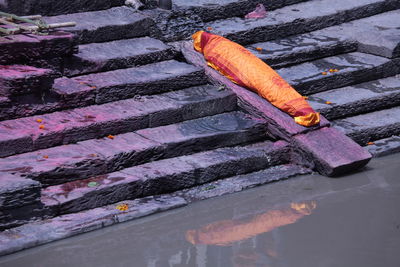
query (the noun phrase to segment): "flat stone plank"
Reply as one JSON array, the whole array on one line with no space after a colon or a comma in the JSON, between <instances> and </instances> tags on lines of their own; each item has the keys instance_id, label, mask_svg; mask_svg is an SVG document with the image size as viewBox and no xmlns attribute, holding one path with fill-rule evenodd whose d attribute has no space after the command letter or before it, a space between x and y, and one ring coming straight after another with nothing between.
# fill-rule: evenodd
<instances>
[{"instance_id":1,"label":"flat stone plank","mask_svg":"<svg viewBox=\"0 0 400 267\"><path fill-rule=\"evenodd\" d=\"M400 135L395 135L397 136L393 136L386 138L374 141L373 144L369 145L365 147L374 157L379 157L388 155L400 152Z\"/></svg>"},{"instance_id":2,"label":"flat stone plank","mask_svg":"<svg viewBox=\"0 0 400 267\"><path fill-rule=\"evenodd\" d=\"M355 116L336 120L332 122L333 126L342 132L350 137L358 143L365 146L368 142L377 140L400 134L400 107L398 106L396 107L390 108L365 114Z\"/></svg>"},{"instance_id":3,"label":"flat stone plank","mask_svg":"<svg viewBox=\"0 0 400 267\"><path fill-rule=\"evenodd\" d=\"M120 200L167 193L172 192L206 182L251 171L254 171L288 161L281 156L289 150L286 142L263 142L257 146L235 147L228 147L190 155L155 161L132 167L113 173L91 178L48 187L42 191L42 200L46 205L55 209L61 214L74 212L112 203ZM96 182L95 187L87 186L91 182Z\"/></svg>"},{"instance_id":4,"label":"flat stone plank","mask_svg":"<svg viewBox=\"0 0 400 267\"><path fill-rule=\"evenodd\" d=\"M124 0L115 0L111 1L107 0L72 0L64 2L59 2L56 4L51 0L3 0L0 4L0 6L3 11L20 15L35 15L39 14L46 15L52 15L65 14L75 12L81 12L85 11L107 9L115 6L119 6L124 4Z\"/></svg>"},{"instance_id":5,"label":"flat stone plank","mask_svg":"<svg viewBox=\"0 0 400 267\"><path fill-rule=\"evenodd\" d=\"M269 12L265 18L259 19L245 19L236 17L212 22L209 26L213 29L212 32L226 37L233 41L243 44L247 44L251 43L277 39L292 35L304 33L339 24L345 22L370 16L399 8L400 4L397 0L357 0L342 2L334 2L327 0L314 0L288 6Z\"/></svg>"},{"instance_id":6,"label":"flat stone plank","mask_svg":"<svg viewBox=\"0 0 400 267\"><path fill-rule=\"evenodd\" d=\"M333 37L318 31L288 37L287 38L252 44L246 47L250 51L270 66L274 68L279 68L297 64L322 58L357 51L358 43L354 40L336 35Z\"/></svg>"},{"instance_id":7,"label":"flat stone plank","mask_svg":"<svg viewBox=\"0 0 400 267\"><path fill-rule=\"evenodd\" d=\"M114 41L102 43L94 43L79 46L79 52L67 60L64 72L65 75L70 76L86 74L86 73L101 72L118 69L131 67L148 64L159 61L168 60L172 59L175 55L171 47L156 39L148 37L141 37L143 38L138 38Z\"/></svg>"},{"instance_id":8,"label":"flat stone plank","mask_svg":"<svg viewBox=\"0 0 400 267\"><path fill-rule=\"evenodd\" d=\"M23 34L3 36L0 37L0 48L2 52L0 55L0 64L13 64L17 63L22 64L30 63L33 60L42 58L46 58L46 59L63 56L67 56L72 54L74 49L73 34L65 32L58 31L45 35Z\"/></svg>"},{"instance_id":9,"label":"flat stone plank","mask_svg":"<svg viewBox=\"0 0 400 267\"><path fill-rule=\"evenodd\" d=\"M364 83L331 90L315 94L309 96L308 100L313 108L321 113L330 120L345 117L352 116L363 113L374 111L399 105L400 103L400 79L396 76L386 78Z\"/></svg>"},{"instance_id":10,"label":"flat stone plank","mask_svg":"<svg viewBox=\"0 0 400 267\"><path fill-rule=\"evenodd\" d=\"M204 84L207 82L205 76L203 75L204 71L194 66L173 60L169 60L132 68L123 69L100 73L78 76L71 79L67 87L64 80L56 80L54 85L55 89L55 93L59 94L62 98L69 99L81 98L82 94L89 97L95 97L95 102L99 104L141 95L149 95ZM87 86L82 89L82 85ZM63 84L59 85L60 81Z\"/></svg>"},{"instance_id":11,"label":"flat stone plank","mask_svg":"<svg viewBox=\"0 0 400 267\"><path fill-rule=\"evenodd\" d=\"M245 0L247 1L239 0L217 0L219 1L211 0L190 1L182 0L177 0L173 2L174 6L179 10L187 10L201 17L202 21L210 21L229 17L242 16L254 10L257 4L261 3L265 6L266 10L270 11L284 6L306 1L304 0Z\"/></svg>"},{"instance_id":12,"label":"flat stone plank","mask_svg":"<svg viewBox=\"0 0 400 267\"><path fill-rule=\"evenodd\" d=\"M53 82L57 75L52 70L23 65L0 65L0 95L3 96L26 94L34 92L38 93L46 91L52 88Z\"/></svg>"},{"instance_id":13,"label":"flat stone plank","mask_svg":"<svg viewBox=\"0 0 400 267\"><path fill-rule=\"evenodd\" d=\"M302 94L307 95L336 88L359 83L395 75L400 71L400 66L397 61L393 61L386 58L357 52L345 54L317 60L297 65L291 67L278 69L277 72L297 90ZM330 72L331 69L337 69L338 72Z\"/></svg>"},{"instance_id":14,"label":"flat stone plank","mask_svg":"<svg viewBox=\"0 0 400 267\"><path fill-rule=\"evenodd\" d=\"M76 27L68 28L60 28L60 30L71 32L77 35L77 39L80 44L86 43L103 42L121 39L139 37L147 35L152 24L153 23L151 19L137 12L133 9L124 5L123 7L116 7L105 10L79 13L75 13L43 18L48 23L59 23L73 21L77 23Z\"/></svg>"},{"instance_id":15,"label":"flat stone plank","mask_svg":"<svg viewBox=\"0 0 400 267\"><path fill-rule=\"evenodd\" d=\"M298 154L297 161L303 165L309 165L310 168L315 169L321 174L329 176L336 176L355 171L366 165L372 157L365 149L361 147L348 137L344 135L339 131L331 127L326 127L308 133L295 136L292 141L295 150Z\"/></svg>"},{"instance_id":16,"label":"flat stone plank","mask_svg":"<svg viewBox=\"0 0 400 267\"><path fill-rule=\"evenodd\" d=\"M192 188L179 191L176 195L183 197L190 203L195 201L207 199L245 190L251 188L280 180L287 179L291 177L310 173L311 170L297 165L289 164L279 165L271 167L267 169L247 174L245 174L223 179L197 186Z\"/></svg>"},{"instance_id":17,"label":"flat stone plank","mask_svg":"<svg viewBox=\"0 0 400 267\"><path fill-rule=\"evenodd\" d=\"M222 112L231 111L237 107L234 94L227 90L219 90L212 86L201 86L163 94L155 96L129 99L101 105L96 105L70 110L0 122L0 156L7 156L43 148L106 136L111 134L115 134L168 124L190 119L217 114ZM196 112L204 108L208 109L201 112ZM44 125L44 129L40 129L40 125Z\"/></svg>"},{"instance_id":18,"label":"flat stone plank","mask_svg":"<svg viewBox=\"0 0 400 267\"><path fill-rule=\"evenodd\" d=\"M275 107L269 102L248 89L236 85L227 78L208 66L204 59L203 55L195 51L191 42L185 42L181 44L181 50L186 60L192 64L200 67L204 69L211 82L224 88L225 87L231 90L237 95L238 101L238 105L243 109L255 116L263 118L267 121L267 133L275 138L287 140L290 140L292 136L300 133L304 133L322 127L328 126L329 122L322 115L319 125L311 127L305 127L296 123L292 117Z\"/></svg>"},{"instance_id":19,"label":"flat stone plank","mask_svg":"<svg viewBox=\"0 0 400 267\"><path fill-rule=\"evenodd\" d=\"M34 222L15 228L4 231L0 233L0 255L4 255L42 244L88 232L108 226L127 221L175 208L185 206L187 203L182 197L167 196L161 196L149 197L133 200L128 200L99 208L61 216L43 221ZM129 209L126 211L119 211L116 207L125 203Z\"/></svg>"}]
</instances>

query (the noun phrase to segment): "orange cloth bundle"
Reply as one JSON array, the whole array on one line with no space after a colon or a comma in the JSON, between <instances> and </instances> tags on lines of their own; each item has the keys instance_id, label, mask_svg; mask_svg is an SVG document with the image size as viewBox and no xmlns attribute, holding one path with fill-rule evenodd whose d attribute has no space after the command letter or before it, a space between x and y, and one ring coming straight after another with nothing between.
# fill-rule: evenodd
<instances>
[{"instance_id":1,"label":"orange cloth bundle","mask_svg":"<svg viewBox=\"0 0 400 267\"><path fill-rule=\"evenodd\" d=\"M285 112L294 117L296 123L305 126L311 126L319 123L320 119L319 113L315 112L305 99L278 74L270 67L257 57L240 45L220 36L208 33L203 31L198 31L192 36L195 50L203 54L209 66L215 69L235 83L256 92L275 106Z\"/></svg>"}]
</instances>

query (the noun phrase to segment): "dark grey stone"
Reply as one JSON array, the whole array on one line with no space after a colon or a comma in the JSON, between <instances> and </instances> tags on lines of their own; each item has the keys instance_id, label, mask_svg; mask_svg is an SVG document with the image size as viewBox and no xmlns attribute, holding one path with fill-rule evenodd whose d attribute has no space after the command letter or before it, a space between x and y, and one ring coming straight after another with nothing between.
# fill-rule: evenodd
<instances>
[{"instance_id":1,"label":"dark grey stone","mask_svg":"<svg viewBox=\"0 0 400 267\"><path fill-rule=\"evenodd\" d=\"M312 107L322 113L326 117L331 120L373 111L400 105L400 81L398 77L394 76L392 77L386 78L373 81L331 90L315 94L309 96L309 101ZM327 100L332 103L327 104Z\"/></svg>"},{"instance_id":2,"label":"dark grey stone","mask_svg":"<svg viewBox=\"0 0 400 267\"><path fill-rule=\"evenodd\" d=\"M120 171L83 180L75 181L48 187L42 191L42 199L46 205L50 206L60 214L75 212L100 206L123 200L152 195L163 194L222 178L258 170L287 162L288 145L284 142L264 142L256 145L241 147L231 147L217 149L191 155L155 161L124 169ZM87 186L89 182L96 182L96 186L92 187Z\"/></svg>"},{"instance_id":3,"label":"dark grey stone","mask_svg":"<svg viewBox=\"0 0 400 267\"><path fill-rule=\"evenodd\" d=\"M287 6L277 10L269 12L265 18L261 19L251 19L233 18L216 21L207 25L213 28L212 32L226 37L233 41L243 44L247 44L257 42L263 42L269 40L279 39L291 35L299 34L312 31L350 21L370 16L399 8L400 4L397 0L357 0L342 2L334 2L327 0L320 0L316 1L309 1L293 5Z\"/></svg>"},{"instance_id":4,"label":"dark grey stone","mask_svg":"<svg viewBox=\"0 0 400 267\"><path fill-rule=\"evenodd\" d=\"M393 135L400 135L400 108L399 106L391 108L382 110L369 113L341 119L336 120L332 122L333 126L350 137L354 140L361 145L365 145L369 142L389 137Z\"/></svg>"},{"instance_id":5,"label":"dark grey stone","mask_svg":"<svg viewBox=\"0 0 400 267\"><path fill-rule=\"evenodd\" d=\"M115 0L111 1L107 0L79 0L61 1L55 2L52 0L3 0L0 2L0 6L2 10L20 15L35 15L39 14L46 15L54 15L71 13L88 11L93 10L107 9L115 6L119 6L124 4L124 0Z\"/></svg>"},{"instance_id":6,"label":"dark grey stone","mask_svg":"<svg viewBox=\"0 0 400 267\"><path fill-rule=\"evenodd\" d=\"M400 137L398 134L397 136L393 136L386 138L374 141L372 145L369 145L365 147L374 157L379 157L384 156L395 153L399 153L400 151Z\"/></svg>"},{"instance_id":7,"label":"dark grey stone","mask_svg":"<svg viewBox=\"0 0 400 267\"><path fill-rule=\"evenodd\" d=\"M382 78L395 75L400 71L400 66L396 60L390 60L386 58L376 56L357 52L325 58L285 68L279 69L276 71L297 90L302 94L307 95L336 88ZM329 69L338 69L338 72L330 73ZM324 71L327 75L322 75Z\"/></svg>"},{"instance_id":8,"label":"dark grey stone","mask_svg":"<svg viewBox=\"0 0 400 267\"><path fill-rule=\"evenodd\" d=\"M153 24L151 19L137 12L133 9L125 6L126 7L117 7L105 10L70 14L44 18L47 23L57 23L73 21L77 23L76 27L60 28L62 30L76 34L77 41L81 44L86 43L103 42L127 38L146 36Z\"/></svg>"},{"instance_id":9,"label":"dark grey stone","mask_svg":"<svg viewBox=\"0 0 400 267\"><path fill-rule=\"evenodd\" d=\"M80 75L95 72L101 72L123 68L133 67L135 66L149 64L154 62L172 59L175 55L175 54L171 47L158 40L148 37L144 37L101 43L94 43L79 46L79 52L71 58L68 58L65 64L64 75L69 76Z\"/></svg>"},{"instance_id":10,"label":"dark grey stone","mask_svg":"<svg viewBox=\"0 0 400 267\"><path fill-rule=\"evenodd\" d=\"M6 230L0 233L0 255L6 255L20 250L47 243L64 238L106 227L111 225L146 216L155 213L160 212L174 208L185 206L187 203L183 198L174 196L161 196L149 197L133 200L128 200L99 208L85 211L78 213L65 215L54 218L41 221L35 222L11 229ZM127 211L121 211L115 208L120 204L125 204L129 207Z\"/></svg>"}]
</instances>

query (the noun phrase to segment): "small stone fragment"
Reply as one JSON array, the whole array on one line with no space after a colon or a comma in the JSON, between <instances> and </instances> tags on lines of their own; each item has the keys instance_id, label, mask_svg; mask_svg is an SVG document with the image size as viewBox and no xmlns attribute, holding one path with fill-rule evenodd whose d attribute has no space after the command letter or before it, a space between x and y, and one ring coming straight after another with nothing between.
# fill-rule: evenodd
<instances>
[{"instance_id":1,"label":"small stone fragment","mask_svg":"<svg viewBox=\"0 0 400 267\"><path fill-rule=\"evenodd\" d=\"M207 27L207 31L210 31L214 29L211 27Z\"/></svg>"},{"instance_id":2,"label":"small stone fragment","mask_svg":"<svg viewBox=\"0 0 400 267\"><path fill-rule=\"evenodd\" d=\"M89 187L94 187L98 186L98 183L93 181L91 182L90 182L86 185Z\"/></svg>"}]
</instances>

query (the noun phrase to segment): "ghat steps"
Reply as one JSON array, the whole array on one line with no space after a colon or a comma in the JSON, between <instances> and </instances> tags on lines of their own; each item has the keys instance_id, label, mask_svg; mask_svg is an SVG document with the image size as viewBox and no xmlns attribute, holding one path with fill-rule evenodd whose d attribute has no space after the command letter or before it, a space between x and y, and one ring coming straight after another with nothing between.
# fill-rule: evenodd
<instances>
[{"instance_id":1,"label":"ghat steps","mask_svg":"<svg viewBox=\"0 0 400 267\"><path fill-rule=\"evenodd\" d=\"M321 129L294 128L288 140L272 139L271 122L250 114L239 105L242 100L230 88L210 85L204 69L185 63L178 49L162 42L164 36L151 31L159 23L144 12L135 12L115 1L117 7L104 5L105 1L94 1L83 10L76 0L69 9L62 4L46 9L50 22L77 21L78 27L66 30L75 33L78 50L74 55L61 58L63 65L58 70L60 76L43 97L31 94L0 97L0 170L1 228L13 228L0 233L0 240L9 241L12 236L21 236L0 249L0 254L4 254L160 211L188 204L192 201L239 190L323 168L301 160L312 157L318 159L336 146L353 144L349 140L310 142L324 136L337 136L337 131L324 121ZM192 1L175 1L172 19L185 20L180 14L197 15L210 30L246 45L265 61L275 67L280 74L302 93L308 95L311 105L332 121L332 125L361 144L375 142L368 149L377 156L399 151L398 105L399 101L399 40L391 37L397 32L398 20L394 20L400 6L400 1L354 0L339 3L325 0L299 1L261 1L268 9L267 18L258 20L243 20L242 16L253 9L257 1L220 1L218 5L210 5L210 0ZM173 24L175 31L194 31L199 25ZM122 212L115 208L117 204L128 204L128 211ZM381 42L366 38L373 31ZM332 173L339 170L344 161L331 169ZM328 157L325 163L330 164L339 160ZM227 191L218 191L222 184L226 184ZM40 233L28 238L28 232ZM31 12L25 6L21 12ZM318 153L320 145L326 150ZM356 28L357 36L350 35ZM331 73L329 69L340 70Z\"/></svg>"}]
</instances>

